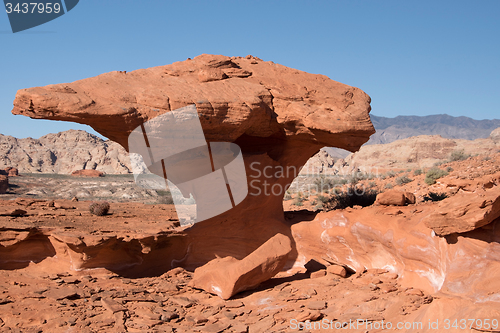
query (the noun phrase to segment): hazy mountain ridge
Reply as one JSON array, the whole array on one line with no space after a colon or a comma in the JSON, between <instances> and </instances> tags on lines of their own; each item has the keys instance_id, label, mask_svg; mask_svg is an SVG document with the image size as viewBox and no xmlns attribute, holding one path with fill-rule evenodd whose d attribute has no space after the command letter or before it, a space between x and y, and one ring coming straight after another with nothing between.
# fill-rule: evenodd
<instances>
[{"instance_id":1,"label":"hazy mountain ridge","mask_svg":"<svg viewBox=\"0 0 500 333\"><path fill-rule=\"evenodd\" d=\"M380 117L375 115L371 115L371 119L377 132L374 134L366 144L383 144L415 136L426 135L439 135L444 138L473 140L481 138L487 138L494 129L500 127L500 119L484 120L476 120L465 116L455 117L444 114L439 115L421 116L398 116L394 118Z\"/></svg>"}]
</instances>

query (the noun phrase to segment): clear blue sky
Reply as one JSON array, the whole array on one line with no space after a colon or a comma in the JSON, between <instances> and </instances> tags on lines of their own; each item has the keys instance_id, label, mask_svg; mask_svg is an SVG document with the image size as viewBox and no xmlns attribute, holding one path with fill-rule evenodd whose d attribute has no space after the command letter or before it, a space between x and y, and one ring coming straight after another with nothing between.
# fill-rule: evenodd
<instances>
[{"instance_id":1,"label":"clear blue sky","mask_svg":"<svg viewBox=\"0 0 500 333\"><path fill-rule=\"evenodd\" d=\"M0 133L20 137L35 137L72 128L91 130L86 126L70 123L35 120L10 114L17 89L74 81L114 70L132 70L167 64L206 53L240 56L249 54L308 72L324 74L337 81L361 88L372 97L372 113L381 116L446 114L483 119L499 118L500 76L500 1L239 1L89 0L82 0L72 11L55 20L24 32L12 34L6 13L0 11L0 110L1 114Z\"/></svg>"}]
</instances>

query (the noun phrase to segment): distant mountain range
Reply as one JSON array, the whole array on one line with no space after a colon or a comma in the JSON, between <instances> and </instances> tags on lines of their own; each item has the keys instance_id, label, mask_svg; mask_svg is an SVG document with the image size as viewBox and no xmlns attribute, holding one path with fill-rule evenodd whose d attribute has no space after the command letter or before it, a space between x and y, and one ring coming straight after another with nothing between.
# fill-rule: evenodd
<instances>
[{"instance_id":1,"label":"distant mountain range","mask_svg":"<svg viewBox=\"0 0 500 333\"><path fill-rule=\"evenodd\" d=\"M421 116L398 116L394 118L388 118L371 115L371 119L377 132L371 137L367 144L383 144L410 137L422 135L439 135L444 138L473 140L481 138L487 138L494 129L500 127L500 119L486 120L476 120L463 116L459 117L455 117L444 114L439 115Z\"/></svg>"},{"instance_id":2,"label":"distant mountain range","mask_svg":"<svg viewBox=\"0 0 500 333\"><path fill-rule=\"evenodd\" d=\"M439 115L421 116L398 116L394 118L380 117L375 115L371 115L371 119L376 131L365 145L380 144L385 144L415 136L426 135L438 135L448 139L459 139L472 140L489 137L490 133L495 129L500 127L500 119L484 120L477 120L467 117L455 117L444 114ZM335 148L324 148L334 159L344 158L350 154L347 151Z\"/></svg>"}]
</instances>

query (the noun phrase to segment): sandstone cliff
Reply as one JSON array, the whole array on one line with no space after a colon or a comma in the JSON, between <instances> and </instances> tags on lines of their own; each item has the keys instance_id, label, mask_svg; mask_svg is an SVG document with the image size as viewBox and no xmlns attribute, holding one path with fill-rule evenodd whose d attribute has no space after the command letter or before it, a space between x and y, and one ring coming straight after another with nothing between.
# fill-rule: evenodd
<instances>
[{"instance_id":1,"label":"sandstone cliff","mask_svg":"<svg viewBox=\"0 0 500 333\"><path fill-rule=\"evenodd\" d=\"M130 172L130 161L127 152L117 143L110 141L105 141L84 131L76 130L68 131L46 135L38 139L27 138L19 139L9 136L0 135L0 168L13 167L17 168L20 173L51 173L70 174L74 171L84 169L93 169L110 174L122 174Z\"/></svg>"}]
</instances>

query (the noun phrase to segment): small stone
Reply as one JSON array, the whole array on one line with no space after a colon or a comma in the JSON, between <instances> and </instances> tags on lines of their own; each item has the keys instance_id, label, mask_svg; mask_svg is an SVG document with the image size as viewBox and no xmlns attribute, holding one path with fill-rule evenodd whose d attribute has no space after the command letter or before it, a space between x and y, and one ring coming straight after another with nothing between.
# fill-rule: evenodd
<instances>
[{"instance_id":1,"label":"small stone","mask_svg":"<svg viewBox=\"0 0 500 333\"><path fill-rule=\"evenodd\" d=\"M344 278L347 276L347 272L345 268L342 266L336 265L332 265L327 267L327 271L329 274L333 274Z\"/></svg>"},{"instance_id":2,"label":"small stone","mask_svg":"<svg viewBox=\"0 0 500 333\"><path fill-rule=\"evenodd\" d=\"M168 311L162 311L160 319L163 321L168 322L169 322L174 319L179 318L179 316L176 312L170 311L166 310Z\"/></svg>"},{"instance_id":3,"label":"small stone","mask_svg":"<svg viewBox=\"0 0 500 333\"><path fill-rule=\"evenodd\" d=\"M230 325L231 324L227 323L217 322L219 323L209 324L204 326L202 330L202 332L213 333L218 333L223 331L227 329Z\"/></svg>"},{"instance_id":4,"label":"small stone","mask_svg":"<svg viewBox=\"0 0 500 333\"><path fill-rule=\"evenodd\" d=\"M322 277L326 276L327 271L324 269L321 270L313 272L310 274L310 278L313 279Z\"/></svg>"},{"instance_id":5,"label":"small stone","mask_svg":"<svg viewBox=\"0 0 500 333\"><path fill-rule=\"evenodd\" d=\"M45 291L44 296L50 298L58 300L79 298L79 296L77 290L73 288L55 288L53 289L49 289L46 293Z\"/></svg>"},{"instance_id":6,"label":"small stone","mask_svg":"<svg viewBox=\"0 0 500 333\"><path fill-rule=\"evenodd\" d=\"M307 306L308 309L313 310L322 310L326 308L327 307L327 303L324 301L311 301Z\"/></svg>"},{"instance_id":7,"label":"small stone","mask_svg":"<svg viewBox=\"0 0 500 333\"><path fill-rule=\"evenodd\" d=\"M230 301L225 302L224 306L227 308L239 308L244 306L244 303L240 301L234 300Z\"/></svg>"},{"instance_id":8,"label":"small stone","mask_svg":"<svg viewBox=\"0 0 500 333\"><path fill-rule=\"evenodd\" d=\"M196 304L192 301L185 297L177 297L175 298L171 298L171 301L183 307L188 308Z\"/></svg>"},{"instance_id":9,"label":"small stone","mask_svg":"<svg viewBox=\"0 0 500 333\"><path fill-rule=\"evenodd\" d=\"M120 312L118 311L123 311L127 310L123 305L112 299L108 298L102 298L101 301L103 306L108 310L113 313Z\"/></svg>"},{"instance_id":10,"label":"small stone","mask_svg":"<svg viewBox=\"0 0 500 333\"><path fill-rule=\"evenodd\" d=\"M232 325L231 329L233 333L247 333L248 331L248 325L246 325L241 323L237 323L233 325Z\"/></svg>"}]
</instances>

